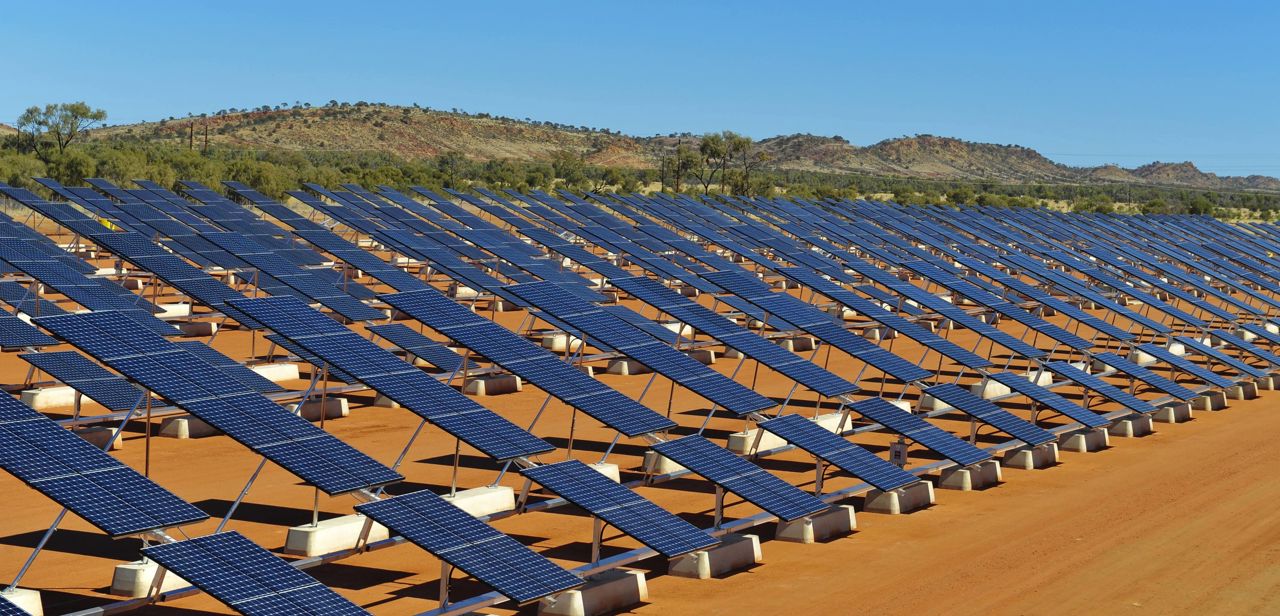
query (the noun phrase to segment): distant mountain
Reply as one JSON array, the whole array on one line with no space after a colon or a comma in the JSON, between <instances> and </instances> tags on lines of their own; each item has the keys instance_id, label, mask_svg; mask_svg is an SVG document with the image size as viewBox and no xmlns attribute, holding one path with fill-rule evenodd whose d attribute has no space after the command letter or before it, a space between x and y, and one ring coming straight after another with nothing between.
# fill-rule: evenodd
<instances>
[{"instance_id":1,"label":"distant mountain","mask_svg":"<svg viewBox=\"0 0 1280 616\"><path fill-rule=\"evenodd\" d=\"M0 123L0 136L4 136L18 133L19 131L14 127L4 123Z\"/></svg>"},{"instance_id":2,"label":"distant mountain","mask_svg":"<svg viewBox=\"0 0 1280 616\"><path fill-rule=\"evenodd\" d=\"M346 107L266 110L106 127L91 131L92 139L202 145L207 127L209 144L250 149L365 151L386 152L413 159L454 151L476 160L535 160L551 158L558 150L579 151L591 164L639 168L654 167L660 154L672 152L680 143L696 146L696 135L636 137L605 130L534 121L404 107L365 104ZM1131 170L1117 166L1073 167L1052 161L1033 149L1021 146L980 143L930 135L894 138L860 148L843 138L796 134L761 139L756 145L769 156L769 165L782 169L942 180L990 181L1008 183L1132 183L1214 190L1242 190L1280 192L1280 179L1266 176L1221 176L1200 171L1193 163L1151 163ZM0 134L14 129L0 124Z\"/></svg>"}]
</instances>

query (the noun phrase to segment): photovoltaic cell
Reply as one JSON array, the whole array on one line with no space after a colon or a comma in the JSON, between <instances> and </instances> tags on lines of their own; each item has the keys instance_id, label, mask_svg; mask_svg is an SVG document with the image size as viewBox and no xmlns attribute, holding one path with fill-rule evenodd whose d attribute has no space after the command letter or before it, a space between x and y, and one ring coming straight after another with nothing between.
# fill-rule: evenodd
<instances>
[{"instance_id":1,"label":"photovoltaic cell","mask_svg":"<svg viewBox=\"0 0 1280 616\"><path fill-rule=\"evenodd\" d=\"M863 400L853 404L851 408L869 420L905 437L955 462L961 466L967 466L981 462L991 458L991 454L929 423L922 418L900 408L881 398L876 397Z\"/></svg>"},{"instance_id":2,"label":"photovoltaic cell","mask_svg":"<svg viewBox=\"0 0 1280 616\"><path fill-rule=\"evenodd\" d=\"M759 427L784 439L803 450L870 484L880 490L889 491L917 482L919 478L806 418L793 414L770 419L760 423Z\"/></svg>"},{"instance_id":3,"label":"photovoltaic cell","mask_svg":"<svg viewBox=\"0 0 1280 616\"><path fill-rule=\"evenodd\" d=\"M1057 440L1053 434L1004 410L989 400L981 398L954 384L944 384L926 388L923 392L945 403L1030 445L1037 445Z\"/></svg>"},{"instance_id":4,"label":"photovoltaic cell","mask_svg":"<svg viewBox=\"0 0 1280 616\"><path fill-rule=\"evenodd\" d=\"M496 530L428 490L359 505L355 509L465 573L474 577L517 603L523 603L582 585L582 579L548 560L514 539Z\"/></svg>"},{"instance_id":5,"label":"photovoltaic cell","mask_svg":"<svg viewBox=\"0 0 1280 616\"><path fill-rule=\"evenodd\" d=\"M57 341L33 327L19 318L7 313L0 313L0 348L9 349L46 346L56 344Z\"/></svg>"},{"instance_id":6,"label":"photovoltaic cell","mask_svg":"<svg viewBox=\"0 0 1280 616\"><path fill-rule=\"evenodd\" d=\"M342 616L368 613L303 572L232 530L173 543L161 544L143 548L143 554L238 612L247 616L277 616L281 614L309 614Z\"/></svg>"},{"instance_id":7,"label":"photovoltaic cell","mask_svg":"<svg viewBox=\"0 0 1280 616\"><path fill-rule=\"evenodd\" d=\"M282 348L287 352L318 369L322 368L326 365L324 361L320 359L313 354L284 337L277 334L266 334L264 338ZM359 380L333 366L328 366L329 376L351 385L359 385Z\"/></svg>"},{"instance_id":8,"label":"photovoltaic cell","mask_svg":"<svg viewBox=\"0 0 1280 616\"><path fill-rule=\"evenodd\" d=\"M284 388L253 370L200 341L181 341L176 343L181 348L191 353L256 391L264 393L284 392Z\"/></svg>"},{"instance_id":9,"label":"photovoltaic cell","mask_svg":"<svg viewBox=\"0 0 1280 616\"><path fill-rule=\"evenodd\" d=\"M113 411L126 411L135 407L142 398L143 393L123 378L107 370L74 351L60 351L62 352L32 353L18 355L23 359L37 368L45 372L106 408Z\"/></svg>"},{"instance_id":10,"label":"photovoltaic cell","mask_svg":"<svg viewBox=\"0 0 1280 616\"><path fill-rule=\"evenodd\" d=\"M1136 347L1141 351L1210 385L1221 388L1233 386L1236 381L1220 375L1205 367L1198 365L1187 358L1173 353L1166 348L1150 343L1145 343Z\"/></svg>"},{"instance_id":11,"label":"photovoltaic cell","mask_svg":"<svg viewBox=\"0 0 1280 616\"><path fill-rule=\"evenodd\" d=\"M760 508L783 520L790 521L829 509L830 505L769 473L752 463L698 435L689 435L682 438L653 445L653 450L698 474Z\"/></svg>"},{"instance_id":12,"label":"photovoltaic cell","mask_svg":"<svg viewBox=\"0 0 1280 616\"><path fill-rule=\"evenodd\" d=\"M1188 351L1203 355L1209 358L1232 368L1246 375L1259 378L1267 375L1268 371L1253 366L1218 349L1191 338L1178 336L1173 338L1177 342L1183 344Z\"/></svg>"},{"instance_id":13,"label":"photovoltaic cell","mask_svg":"<svg viewBox=\"0 0 1280 616\"><path fill-rule=\"evenodd\" d=\"M1164 392L1180 400L1186 401L1195 398L1197 394L1171 380L1128 360L1109 352L1097 354L1093 357L1111 367L1156 389Z\"/></svg>"},{"instance_id":14,"label":"photovoltaic cell","mask_svg":"<svg viewBox=\"0 0 1280 616\"><path fill-rule=\"evenodd\" d=\"M8 395L0 397L0 467L113 537L192 523L206 519L208 515L166 490L86 441Z\"/></svg>"},{"instance_id":15,"label":"photovoltaic cell","mask_svg":"<svg viewBox=\"0 0 1280 616\"><path fill-rule=\"evenodd\" d=\"M585 510L666 557L671 558L719 544L719 540L680 518L666 511L629 489L615 482L577 460L559 462L520 470L523 475Z\"/></svg>"},{"instance_id":16,"label":"photovoltaic cell","mask_svg":"<svg viewBox=\"0 0 1280 616\"><path fill-rule=\"evenodd\" d=\"M1084 425L1091 428L1107 426L1110 422L1052 391L1035 383L1023 376L1009 372L991 373L990 378L1029 398L1033 401Z\"/></svg>"},{"instance_id":17,"label":"photovoltaic cell","mask_svg":"<svg viewBox=\"0 0 1280 616\"><path fill-rule=\"evenodd\" d=\"M414 356L427 362L438 369L448 372L460 371L464 361L460 355L439 342L431 339L401 323L388 324L369 326L367 329ZM474 362L467 361L468 370L479 367Z\"/></svg>"}]
</instances>

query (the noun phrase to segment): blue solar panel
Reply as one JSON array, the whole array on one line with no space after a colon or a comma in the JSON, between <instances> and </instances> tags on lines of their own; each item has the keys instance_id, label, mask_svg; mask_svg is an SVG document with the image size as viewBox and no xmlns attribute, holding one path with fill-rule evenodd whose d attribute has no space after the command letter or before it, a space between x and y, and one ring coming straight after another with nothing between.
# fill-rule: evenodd
<instances>
[{"instance_id":1,"label":"blue solar panel","mask_svg":"<svg viewBox=\"0 0 1280 616\"><path fill-rule=\"evenodd\" d=\"M619 289L715 339L824 396L832 397L852 393L858 390L856 385L777 345L769 342L760 336L743 328L727 318L667 288L661 282L641 276L622 278L616 278L611 281Z\"/></svg>"},{"instance_id":2,"label":"blue solar panel","mask_svg":"<svg viewBox=\"0 0 1280 616\"><path fill-rule=\"evenodd\" d=\"M0 300L12 306L16 311L24 313L30 316L38 316L54 314L65 312L54 302L41 298L37 298L35 292L30 288L14 281L0 281Z\"/></svg>"},{"instance_id":3,"label":"blue solar panel","mask_svg":"<svg viewBox=\"0 0 1280 616\"><path fill-rule=\"evenodd\" d=\"M297 345L290 340L276 334L266 334L264 338L282 348L288 353L293 355L317 369L321 369L327 364L323 361L305 349ZM329 365L328 372L330 378L334 378L351 385L359 385L359 380L335 367Z\"/></svg>"},{"instance_id":4,"label":"blue solar panel","mask_svg":"<svg viewBox=\"0 0 1280 616\"><path fill-rule=\"evenodd\" d=\"M311 230L296 230L295 234L347 264L360 270L399 291L410 291L424 288L428 285L423 281L349 242L336 234L326 229L313 229Z\"/></svg>"},{"instance_id":5,"label":"blue solar panel","mask_svg":"<svg viewBox=\"0 0 1280 616\"><path fill-rule=\"evenodd\" d=\"M11 602L0 593L0 616L30 616L30 613L14 604Z\"/></svg>"},{"instance_id":6,"label":"blue solar panel","mask_svg":"<svg viewBox=\"0 0 1280 616\"><path fill-rule=\"evenodd\" d=\"M512 293L587 334L591 338L598 339L622 353L735 414L743 415L775 406L773 401L737 383L686 355L665 345L623 320L594 305L565 293L555 285L545 282L535 282L508 287Z\"/></svg>"},{"instance_id":7,"label":"blue solar panel","mask_svg":"<svg viewBox=\"0 0 1280 616\"><path fill-rule=\"evenodd\" d=\"M1176 342L1183 344L1188 351L1206 356L1238 371L1243 374L1254 377L1262 377L1268 374L1267 370L1257 368L1218 349L1202 343L1191 337L1173 337Z\"/></svg>"},{"instance_id":8,"label":"blue solar panel","mask_svg":"<svg viewBox=\"0 0 1280 616\"><path fill-rule=\"evenodd\" d=\"M256 391L264 393L284 392L284 388L253 370L200 341L184 341L176 343L179 347L191 353Z\"/></svg>"},{"instance_id":9,"label":"blue solar panel","mask_svg":"<svg viewBox=\"0 0 1280 616\"><path fill-rule=\"evenodd\" d=\"M116 312L105 312L59 315L37 319L41 325L125 376L151 390L329 494L337 494L399 481L403 477L211 366L206 362Z\"/></svg>"},{"instance_id":10,"label":"blue solar panel","mask_svg":"<svg viewBox=\"0 0 1280 616\"><path fill-rule=\"evenodd\" d=\"M523 603L579 586L584 583L582 579L534 552L516 540L496 530L428 490L355 506L357 510L427 551L486 584L517 603Z\"/></svg>"},{"instance_id":11,"label":"blue solar panel","mask_svg":"<svg viewBox=\"0 0 1280 616\"><path fill-rule=\"evenodd\" d=\"M615 482L577 460L568 461L522 469L522 474L572 503L582 508L663 555L670 558L716 545L720 541L680 518L666 511L629 489Z\"/></svg>"},{"instance_id":12,"label":"blue solar panel","mask_svg":"<svg viewBox=\"0 0 1280 616\"><path fill-rule=\"evenodd\" d=\"M238 612L247 616L276 616L284 614L351 615L368 613L301 571L235 532L223 532L178 542L151 546L142 549L143 554Z\"/></svg>"},{"instance_id":13,"label":"blue solar panel","mask_svg":"<svg viewBox=\"0 0 1280 616\"><path fill-rule=\"evenodd\" d=\"M544 349L540 348L499 325L480 316L433 290L382 296L384 301L461 344L470 348L550 394L629 437L664 430L676 426L674 422L585 374Z\"/></svg>"},{"instance_id":14,"label":"blue solar panel","mask_svg":"<svg viewBox=\"0 0 1280 616\"><path fill-rule=\"evenodd\" d=\"M923 392L945 403L1030 445L1038 445L1056 440L1053 434L1004 410L989 400L981 398L954 384L944 384L927 388Z\"/></svg>"},{"instance_id":15,"label":"blue solar panel","mask_svg":"<svg viewBox=\"0 0 1280 616\"><path fill-rule=\"evenodd\" d=\"M72 351L21 354L19 357L108 409L115 411L129 410L135 407L142 398L142 392L130 384L126 379L110 372L76 352Z\"/></svg>"},{"instance_id":16,"label":"blue solar panel","mask_svg":"<svg viewBox=\"0 0 1280 616\"><path fill-rule=\"evenodd\" d=\"M294 342L325 362L360 380L364 384L493 458L502 460L551 451L554 447L480 405L438 380L292 297L278 297L236 300L235 306L278 333Z\"/></svg>"},{"instance_id":17,"label":"blue solar panel","mask_svg":"<svg viewBox=\"0 0 1280 616\"><path fill-rule=\"evenodd\" d=\"M861 297L814 272L798 268L779 268L779 272L824 295L852 310L884 325L969 368L983 368L991 365L990 361L969 351L943 338L916 324L886 310L876 303Z\"/></svg>"},{"instance_id":18,"label":"blue solar panel","mask_svg":"<svg viewBox=\"0 0 1280 616\"><path fill-rule=\"evenodd\" d=\"M1138 345L1138 349L1154 357L1158 360L1168 364L1210 385L1217 387L1229 387L1235 384L1233 380L1222 376L1189 360L1185 357L1177 355L1165 348L1151 343Z\"/></svg>"},{"instance_id":19,"label":"blue solar panel","mask_svg":"<svg viewBox=\"0 0 1280 616\"><path fill-rule=\"evenodd\" d=\"M58 342L17 317L6 313L0 313L0 348L7 349L45 346L55 344Z\"/></svg>"},{"instance_id":20,"label":"blue solar panel","mask_svg":"<svg viewBox=\"0 0 1280 616\"><path fill-rule=\"evenodd\" d=\"M1116 387L1105 382L1100 378L1067 363L1059 361L1046 363L1045 367L1054 372L1121 405L1137 413L1149 413L1157 410L1152 405Z\"/></svg>"},{"instance_id":21,"label":"blue solar panel","mask_svg":"<svg viewBox=\"0 0 1280 616\"><path fill-rule=\"evenodd\" d=\"M808 419L792 414L760 422L759 427L784 439L799 448L884 491L896 489L919 481L917 477Z\"/></svg>"},{"instance_id":22,"label":"blue solar panel","mask_svg":"<svg viewBox=\"0 0 1280 616\"><path fill-rule=\"evenodd\" d=\"M450 372L461 370L464 359L458 354L441 343L430 339L418 332L401 323L392 323L380 325L368 326L368 330L384 338L401 349L443 371ZM468 369L474 369L478 367L474 362L467 361Z\"/></svg>"},{"instance_id":23,"label":"blue solar panel","mask_svg":"<svg viewBox=\"0 0 1280 616\"><path fill-rule=\"evenodd\" d=\"M1035 383L1023 376L1007 372L989 374L990 378L1029 398L1033 401L1084 425L1091 428L1106 426L1111 423L1054 392Z\"/></svg>"},{"instance_id":24,"label":"blue solar panel","mask_svg":"<svg viewBox=\"0 0 1280 616\"><path fill-rule=\"evenodd\" d=\"M0 467L112 536L118 536L187 524L206 519L207 515L94 446L8 395L0 397Z\"/></svg>"},{"instance_id":25,"label":"blue solar panel","mask_svg":"<svg viewBox=\"0 0 1280 616\"><path fill-rule=\"evenodd\" d=\"M1280 357L1266 351L1257 346L1223 330L1217 329L1209 331L1212 335L1223 341L1224 344L1234 347L1250 355L1254 356L1267 362L1273 366L1280 366Z\"/></svg>"},{"instance_id":26,"label":"blue solar panel","mask_svg":"<svg viewBox=\"0 0 1280 616\"><path fill-rule=\"evenodd\" d=\"M656 444L651 447L657 452L781 519L790 521L829 509L830 505L769 473L763 469L698 435L691 435L674 440Z\"/></svg>"},{"instance_id":27,"label":"blue solar panel","mask_svg":"<svg viewBox=\"0 0 1280 616\"><path fill-rule=\"evenodd\" d=\"M836 324L832 316L786 293L775 293L762 283L738 272L720 271L703 274L705 278L732 293L756 305L771 315L776 315L800 329L895 378L908 383L929 378L932 373L881 348L844 328L842 324Z\"/></svg>"},{"instance_id":28,"label":"blue solar panel","mask_svg":"<svg viewBox=\"0 0 1280 616\"><path fill-rule=\"evenodd\" d=\"M980 449L929 423L922 418L900 408L881 398L869 398L853 404L851 408L869 420L905 437L963 466L975 464L992 458L990 453Z\"/></svg>"},{"instance_id":29,"label":"blue solar panel","mask_svg":"<svg viewBox=\"0 0 1280 616\"><path fill-rule=\"evenodd\" d=\"M1195 398L1197 394L1167 378L1159 375L1139 365L1112 353L1108 352L1096 354L1094 358L1103 362L1109 366L1156 389L1171 395L1177 399L1185 401Z\"/></svg>"}]
</instances>

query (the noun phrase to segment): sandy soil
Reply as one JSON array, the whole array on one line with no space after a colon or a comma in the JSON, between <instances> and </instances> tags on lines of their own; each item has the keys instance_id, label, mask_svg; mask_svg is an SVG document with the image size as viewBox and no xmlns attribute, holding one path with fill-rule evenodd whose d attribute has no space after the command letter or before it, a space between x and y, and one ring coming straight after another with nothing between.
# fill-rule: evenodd
<instances>
[{"instance_id":1,"label":"sandy soil","mask_svg":"<svg viewBox=\"0 0 1280 616\"><path fill-rule=\"evenodd\" d=\"M1200 413L1189 425L1158 425L1158 434L1142 439L1114 439L1111 450L1089 454L1064 454L1061 466L1039 471L1005 470L1005 484L974 494L940 490L936 507L902 516L859 514L860 531L853 536L810 547L765 540L763 565L725 578L700 582L665 576L665 564L652 559L638 566L650 571L651 603L635 611L650 614L818 612L925 613L1044 613L1144 611L1151 613L1255 613L1280 610L1280 520L1270 506L1280 495L1269 461L1279 452L1280 415L1274 412L1276 393L1216 413ZM137 540L112 540L70 515L22 584L44 590L46 613L54 614L113 602L105 592L114 564L137 558ZM439 562L413 545L402 545L308 570L339 593L377 614L415 613L435 608ZM185 441L157 438L151 440L151 477L216 517L223 515L259 459L226 437ZM229 526L274 551L283 547L287 526L309 522L314 490L270 464ZM11 576L57 512L55 504L7 475L0 475L0 575ZM591 521L579 511L566 508L500 520L494 525L567 567L588 559ZM392 463L419 420L408 410L370 407L371 394L354 394L352 417L326 422L325 429L385 463ZM542 461L572 457L598 461L613 434L579 414L571 454L567 450L571 410L555 400L533 431L561 448ZM429 427L411 450L403 470L408 480L390 493L448 488L454 440ZM693 477L638 490L648 498L702 526L709 526L714 498L709 483ZM688 432L700 424L708 406L705 401L658 378L644 402L675 417ZM544 396L531 386L521 393L481 399L482 403L523 426L531 421ZM812 460L794 451L761 464L802 489L813 487ZM459 483L463 488L489 484L499 467L464 447ZM227 609L206 595L197 595L139 611L145 614L227 613ZM737 378L782 401L793 384L776 374L747 363ZM144 466L144 425L135 421L118 456L136 469ZM238 358L249 357L249 333L227 329L214 346ZM623 440L610 458L626 469L639 468L642 443ZM12 354L0 355L0 381L21 383L27 366ZM601 380L637 397L650 377L603 375ZM714 441L742 428L743 421L717 415L707 433ZM807 414L835 406L802 390L791 408ZM320 497L325 516L350 514L354 499ZM833 371L851 376L862 366L837 352L826 360ZM637 545L612 530L606 534L606 556ZM730 497L729 519L758 513L756 508ZM486 590L466 579L454 583L455 599ZM855 439L883 455L888 437L872 434ZM968 422L942 418L937 425L967 435ZM834 473L827 481L828 492L858 483ZM213 531L217 519L184 529L191 537ZM918 358L920 348L900 339L894 352ZM913 447L912 463L925 465L937 458ZM738 361L722 359L714 368L730 375ZM513 328L524 313L507 313L498 319ZM952 340L971 347L969 332L953 332ZM519 488L520 477L509 472L502 483ZM1005 440L984 433L983 444ZM771 537L772 527L760 527L761 537ZM875 374L863 387L876 390Z\"/></svg>"}]
</instances>

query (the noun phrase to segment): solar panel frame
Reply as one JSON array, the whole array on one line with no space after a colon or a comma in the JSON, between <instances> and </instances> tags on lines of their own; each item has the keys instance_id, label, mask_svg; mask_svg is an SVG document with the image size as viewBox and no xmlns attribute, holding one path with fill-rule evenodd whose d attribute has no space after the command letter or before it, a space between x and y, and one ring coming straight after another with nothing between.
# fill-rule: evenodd
<instances>
[{"instance_id":1,"label":"solar panel frame","mask_svg":"<svg viewBox=\"0 0 1280 616\"><path fill-rule=\"evenodd\" d=\"M962 466L968 466L992 459L992 454L969 443L929 423L919 416L902 409L881 398L874 397L855 402L850 408L866 418L927 448Z\"/></svg>"},{"instance_id":2,"label":"solar panel frame","mask_svg":"<svg viewBox=\"0 0 1280 616\"><path fill-rule=\"evenodd\" d=\"M889 491L919 482L919 478L810 420L795 414L773 418L759 423L759 427L789 442L799 448L870 484L879 490Z\"/></svg>"},{"instance_id":3,"label":"solar panel frame","mask_svg":"<svg viewBox=\"0 0 1280 616\"><path fill-rule=\"evenodd\" d=\"M1008 387L1013 391L1025 396L1037 403L1084 425L1090 428L1106 427L1111 423L1094 413L1056 393L1034 382L1023 376L1009 372L990 373L988 377Z\"/></svg>"},{"instance_id":4,"label":"solar panel frame","mask_svg":"<svg viewBox=\"0 0 1280 616\"><path fill-rule=\"evenodd\" d=\"M143 398L144 393L132 385L124 378L114 374L74 351L61 351L57 352L31 353L19 354L20 358L106 408L113 411L126 411L135 407Z\"/></svg>"},{"instance_id":5,"label":"solar panel frame","mask_svg":"<svg viewBox=\"0 0 1280 616\"><path fill-rule=\"evenodd\" d=\"M954 384L947 383L926 388L923 392L1015 438L1033 446L1055 441L1056 437L1051 433L1001 408L991 401L980 397Z\"/></svg>"},{"instance_id":6,"label":"solar panel frame","mask_svg":"<svg viewBox=\"0 0 1280 616\"><path fill-rule=\"evenodd\" d=\"M1045 362L1044 367L1088 389L1092 390L1105 398L1117 403L1134 412L1142 414L1147 414L1157 410L1151 404L1103 381L1099 378L1065 362L1063 361Z\"/></svg>"}]
</instances>

